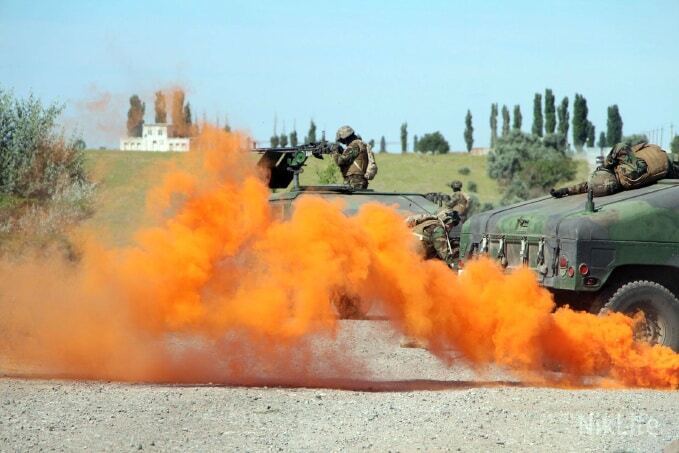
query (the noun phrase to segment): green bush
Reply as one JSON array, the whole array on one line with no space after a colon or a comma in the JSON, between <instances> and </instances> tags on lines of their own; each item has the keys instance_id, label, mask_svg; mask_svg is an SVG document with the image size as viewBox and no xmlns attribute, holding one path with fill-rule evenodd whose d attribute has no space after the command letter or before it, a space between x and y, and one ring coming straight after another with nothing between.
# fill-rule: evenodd
<instances>
[{"instance_id":1,"label":"green bush","mask_svg":"<svg viewBox=\"0 0 679 453\"><path fill-rule=\"evenodd\" d=\"M0 192L27 198L47 199L60 195L73 188L80 189L89 185L84 168L83 142L78 137L68 141L57 130L57 120L64 108L55 104L44 106L38 99L31 95L26 99L17 99L10 93L0 89Z\"/></svg>"},{"instance_id":2,"label":"green bush","mask_svg":"<svg viewBox=\"0 0 679 453\"><path fill-rule=\"evenodd\" d=\"M417 147L416 151L421 152L431 152L435 154L445 154L449 152L450 148L448 143L440 132L438 131L432 133L428 133L423 136L418 140Z\"/></svg>"},{"instance_id":3,"label":"green bush","mask_svg":"<svg viewBox=\"0 0 679 453\"><path fill-rule=\"evenodd\" d=\"M462 175L468 175L472 172L471 171L468 167L462 167L458 169L458 173Z\"/></svg>"},{"instance_id":4,"label":"green bush","mask_svg":"<svg viewBox=\"0 0 679 453\"><path fill-rule=\"evenodd\" d=\"M570 156L568 152L561 148L561 141L552 137L544 141L536 136L525 134L519 131L512 131L508 136L498 138L494 152L488 156L488 175L497 180L504 189L503 204L510 203L543 195L559 183L571 180L576 175L576 164Z\"/></svg>"},{"instance_id":5,"label":"green bush","mask_svg":"<svg viewBox=\"0 0 679 453\"><path fill-rule=\"evenodd\" d=\"M675 135L671 142L670 148L672 153L677 154L679 154L679 135Z\"/></svg>"},{"instance_id":6,"label":"green bush","mask_svg":"<svg viewBox=\"0 0 679 453\"><path fill-rule=\"evenodd\" d=\"M467 187L470 192L476 193L478 189L476 182L472 181L471 181L467 183Z\"/></svg>"},{"instance_id":7,"label":"green bush","mask_svg":"<svg viewBox=\"0 0 679 453\"><path fill-rule=\"evenodd\" d=\"M647 143L649 142L648 137L644 134L634 134L627 136L623 136L621 140L621 143L628 143L632 146L641 143Z\"/></svg>"},{"instance_id":8,"label":"green bush","mask_svg":"<svg viewBox=\"0 0 679 453\"><path fill-rule=\"evenodd\" d=\"M317 167L315 170L319 180L319 184L337 184L342 181L342 177L339 169L337 165L329 158L328 161L323 167Z\"/></svg>"}]
</instances>

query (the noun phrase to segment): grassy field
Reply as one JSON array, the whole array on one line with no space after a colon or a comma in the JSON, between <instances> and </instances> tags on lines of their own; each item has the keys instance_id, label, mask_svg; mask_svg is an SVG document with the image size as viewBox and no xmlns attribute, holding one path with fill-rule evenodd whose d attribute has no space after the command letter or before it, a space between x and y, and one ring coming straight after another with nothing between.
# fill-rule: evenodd
<instances>
[{"instance_id":1,"label":"grassy field","mask_svg":"<svg viewBox=\"0 0 679 453\"><path fill-rule=\"evenodd\" d=\"M144 221L145 196L148 190L158 183L163 170L171 163L181 167L187 164L186 154L175 153L101 151L87 151L87 164L98 187L94 216L88 221L99 230L107 230L109 234L108 241L117 244L127 243L134 230ZM427 192L437 191L450 192L446 184L453 179L460 179L467 188L472 180L477 186L476 195L481 203L489 202L496 205L501 197L500 187L486 174L486 157L458 153L453 153L446 155L376 154L379 171L370 187L377 190ZM318 171L329 163L329 159L320 160L311 158L301 178L301 184L311 185L319 182ZM588 172L586 162L580 161L577 180L584 180ZM459 168L469 168L469 175L459 174Z\"/></svg>"}]
</instances>

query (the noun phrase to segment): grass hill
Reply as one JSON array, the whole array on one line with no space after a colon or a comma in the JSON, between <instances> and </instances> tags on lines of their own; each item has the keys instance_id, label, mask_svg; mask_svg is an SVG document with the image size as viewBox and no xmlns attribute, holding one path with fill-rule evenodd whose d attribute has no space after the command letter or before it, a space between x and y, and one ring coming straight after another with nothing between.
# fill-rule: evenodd
<instances>
[{"instance_id":1,"label":"grass hill","mask_svg":"<svg viewBox=\"0 0 679 453\"><path fill-rule=\"evenodd\" d=\"M89 221L94 227L107 229L110 234L108 242L122 244L128 241L132 232L144 221L144 209L146 192L159 181L161 172L170 163L180 167L187 164L185 153L97 151L87 151L87 164L98 186L94 215ZM452 153L445 155L410 154L377 154L378 174L369 187L377 190L427 192L439 191L446 192L451 191L445 184L454 179L462 180L467 190L471 181L477 184L476 195L481 203L489 202L496 205L501 197L500 187L486 174L486 157L472 156L465 153ZM311 158L300 178L302 185L319 184L319 174L331 161L327 157L323 160ZM588 172L587 163L580 161L576 180L584 180ZM469 168L469 174L460 174L460 168Z\"/></svg>"}]
</instances>

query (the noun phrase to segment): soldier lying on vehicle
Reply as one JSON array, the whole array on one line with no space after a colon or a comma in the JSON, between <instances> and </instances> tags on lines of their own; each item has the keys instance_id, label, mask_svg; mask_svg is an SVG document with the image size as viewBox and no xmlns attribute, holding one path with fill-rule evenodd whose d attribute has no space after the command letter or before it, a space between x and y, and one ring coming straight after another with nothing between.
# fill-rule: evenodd
<instances>
[{"instance_id":1,"label":"soldier lying on vehicle","mask_svg":"<svg viewBox=\"0 0 679 453\"><path fill-rule=\"evenodd\" d=\"M551 189L550 194L556 198L560 198L564 196L585 193L592 190L594 196L600 197L613 194L622 190L633 189L649 185L663 178L679 178L679 166L671 160L668 154L657 145L643 142L632 146L628 143L621 143L614 146L604 160L603 165L595 170L590 177L589 181L575 185L558 189Z\"/></svg>"}]
</instances>

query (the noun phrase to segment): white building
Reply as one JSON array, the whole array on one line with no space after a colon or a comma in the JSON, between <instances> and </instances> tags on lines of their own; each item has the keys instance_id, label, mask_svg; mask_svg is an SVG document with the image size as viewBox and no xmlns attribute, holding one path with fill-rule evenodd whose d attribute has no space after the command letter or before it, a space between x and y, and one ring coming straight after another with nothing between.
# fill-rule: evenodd
<instances>
[{"instance_id":1,"label":"white building","mask_svg":"<svg viewBox=\"0 0 679 453\"><path fill-rule=\"evenodd\" d=\"M143 124L142 137L129 137L120 139L120 151L156 151L160 152L175 151L189 151L190 147L190 138L171 138L168 134L169 124Z\"/></svg>"}]
</instances>

